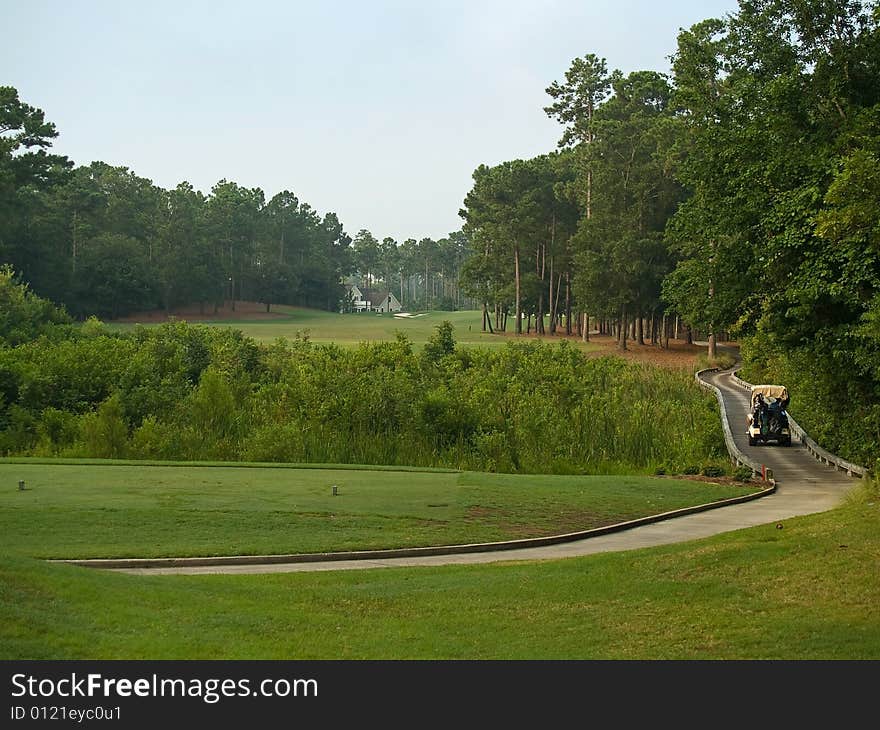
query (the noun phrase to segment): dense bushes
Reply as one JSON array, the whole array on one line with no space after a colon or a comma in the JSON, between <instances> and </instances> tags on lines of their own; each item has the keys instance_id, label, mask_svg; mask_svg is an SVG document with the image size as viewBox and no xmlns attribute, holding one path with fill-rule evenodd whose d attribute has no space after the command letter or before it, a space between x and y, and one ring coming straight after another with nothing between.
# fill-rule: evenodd
<instances>
[{"instance_id":1,"label":"dense bushes","mask_svg":"<svg viewBox=\"0 0 880 730\"><path fill-rule=\"evenodd\" d=\"M417 353L403 335L394 342L362 344L354 349L315 345L302 338L260 346L237 331L175 323L113 335L94 323L74 337L58 341L47 338L0 351L1 418L0 453L103 457L236 460L448 466L484 470L538 472L617 471L625 469L681 471L688 463L726 463L721 430L714 404L685 374L629 364L619 358L589 358L570 345L512 343L498 350L456 348L450 327L445 322L425 348Z\"/></svg>"}]
</instances>

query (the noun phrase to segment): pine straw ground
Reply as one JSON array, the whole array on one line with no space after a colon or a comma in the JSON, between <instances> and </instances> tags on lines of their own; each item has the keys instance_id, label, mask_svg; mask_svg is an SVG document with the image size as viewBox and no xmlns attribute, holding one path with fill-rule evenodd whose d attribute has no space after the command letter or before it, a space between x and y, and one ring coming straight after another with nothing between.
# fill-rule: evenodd
<instances>
[{"instance_id":1,"label":"pine straw ground","mask_svg":"<svg viewBox=\"0 0 880 730\"><path fill-rule=\"evenodd\" d=\"M705 344L689 344L683 339L669 339L669 348L664 348L650 344L646 338L646 345L639 345L635 340L627 339L627 350L619 350L616 337L608 335L601 335L594 331L589 338L589 349L586 354L590 357L600 357L610 355L616 355L631 361L646 363L667 368L694 371L697 367L700 356L705 356L707 349ZM542 336L533 333L517 335L508 332L502 334L513 339L537 339L547 342L554 342L568 340L574 343L582 343L582 339L577 335L567 336L563 334L546 334ZM738 348L738 344L734 342L724 342L722 346Z\"/></svg>"},{"instance_id":2,"label":"pine straw ground","mask_svg":"<svg viewBox=\"0 0 880 730\"><path fill-rule=\"evenodd\" d=\"M169 311L161 309L132 313L111 321L119 323L161 323L174 319L183 320L194 323L220 321L246 321L284 319L289 317L294 308L283 305L272 305L268 314L264 303L245 301L236 301L234 312L231 307L231 302L227 301L215 310L213 304L208 303L203 307L197 304L174 308Z\"/></svg>"}]
</instances>

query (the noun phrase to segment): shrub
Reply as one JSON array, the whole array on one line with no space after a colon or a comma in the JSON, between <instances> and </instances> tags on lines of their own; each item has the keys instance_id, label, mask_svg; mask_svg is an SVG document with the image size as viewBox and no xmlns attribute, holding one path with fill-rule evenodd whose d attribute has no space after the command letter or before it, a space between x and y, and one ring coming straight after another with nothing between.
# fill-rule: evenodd
<instances>
[{"instance_id":1,"label":"shrub","mask_svg":"<svg viewBox=\"0 0 880 730\"><path fill-rule=\"evenodd\" d=\"M39 421L36 426L41 452L47 455L55 453L59 447L65 447L74 443L79 435L79 424L77 416L69 412L50 407L44 410Z\"/></svg>"},{"instance_id":2,"label":"shrub","mask_svg":"<svg viewBox=\"0 0 880 730\"><path fill-rule=\"evenodd\" d=\"M443 357L453 353L455 349L455 342L453 333L454 329L452 324L447 320L445 320L435 327L436 331L429 339L423 348L424 355L429 362L437 362Z\"/></svg>"},{"instance_id":3,"label":"shrub","mask_svg":"<svg viewBox=\"0 0 880 730\"><path fill-rule=\"evenodd\" d=\"M699 370L710 368L716 368L724 370L732 367L736 364L736 360L734 356L726 352L717 352L715 359L709 359L707 355L703 354L699 355L696 362L696 369Z\"/></svg>"},{"instance_id":4,"label":"shrub","mask_svg":"<svg viewBox=\"0 0 880 730\"><path fill-rule=\"evenodd\" d=\"M247 461L270 462L294 462L306 460L306 454L302 428L299 424L290 423L282 425L271 425L262 427L251 433L243 445L242 452L242 458Z\"/></svg>"},{"instance_id":5,"label":"shrub","mask_svg":"<svg viewBox=\"0 0 880 730\"><path fill-rule=\"evenodd\" d=\"M702 475L710 477L717 477L724 476L726 470L722 467L717 465L709 464L703 466L701 472Z\"/></svg>"},{"instance_id":6,"label":"shrub","mask_svg":"<svg viewBox=\"0 0 880 730\"><path fill-rule=\"evenodd\" d=\"M102 403L96 411L83 415L81 422L81 433L89 456L97 458L121 458L125 456L127 450L128 428L124 419L119 395L115 394Z\"/></svg>"},{"instance_id":7,"label":"shrub","mask_svg":"<svg viewBox=\"0 0 880 730\"><path fill-rule=\"evenodd\" d=\"M135 458L150 459L173 458L177 456L175 435L176 429L160 422L153 416L148 416L132 434L130 448L131 456Z\"/></svg>"},{"instance_id":8,"label":"shrub","mask_svg":"<svg viewBox=\"0 0 880 730\"><path fill-rule=\"evenodd\" d=\"M4 417L5 426L0 432L0 454L12 455L26 452L33 446L37 439L36 432L36 426L37 420L26 410L14 404L8 408Z\"/></svg>"}]
</instances>

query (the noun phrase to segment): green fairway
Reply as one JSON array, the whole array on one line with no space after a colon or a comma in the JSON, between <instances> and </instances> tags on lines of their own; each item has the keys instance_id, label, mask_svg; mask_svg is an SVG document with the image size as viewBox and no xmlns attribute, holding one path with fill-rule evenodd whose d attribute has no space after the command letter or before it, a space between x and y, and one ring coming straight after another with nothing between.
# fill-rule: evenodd
<instances>
[{"instance_id":1,"label":"green fairway","mask_svg":"<svg viewBox=\"0 0 880 730\"><path fill-rule=\"evenodd\" d=\"M772 524L666 547L545 562L249 576L131 576L7 555L0 566L0 653L3 659L815 659L880 659L880 580L880 496L874 491L843 507L823 514L787 520L781 530Z\"/></svg>"},{"instance_id":2,"label":"green fairway","mask_svg":"<svg viewBox=\"0 0 880 730\"><path fill-rule=\"evenodd\" d=\"M21 460L0 462L0 542L3 553L45 558L138 557L288 553L387 548L495 541L578 531L749 493L752 487L650 477L517 475L446 472L229 466L151 466L134 463L114 465L41 463ZM26 490L17 490L18 480L25 480Z\"/></svg>"},{"instance_id":3,"label":"green fairway","mask_svg":"<svg viewBox=\"0 0 880 730\"><path fill-rule=\"evenodd\" d=\"M343 346L354 346L361 342L392 341L398 332L403 333L417 346L422 346L436 331L436 326L446 319L452 323L456 342L461 345L498 347L509 341L510 337L500 334L483 333L481 326L482 313L478 310L464 311L436 311L417 313L407 317L369 312L341 314L319 310L276 305L272 310L285 316L264 320L217 320L204 323L211 326L231 327L260 342L270 342L279 337L292 338L305 335L315 343L333 343ZM112 329L131 330L136 324L109 323ZM595 349L588 343L578 343L585 349Z\"/></svg>"}]
</instances>

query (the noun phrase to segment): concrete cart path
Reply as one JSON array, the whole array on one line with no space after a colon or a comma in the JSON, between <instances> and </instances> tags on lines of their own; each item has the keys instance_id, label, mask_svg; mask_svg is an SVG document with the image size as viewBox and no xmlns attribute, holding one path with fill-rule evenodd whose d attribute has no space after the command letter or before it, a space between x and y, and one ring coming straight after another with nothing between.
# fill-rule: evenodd
<instances>
[{"instance_id":1,"label":"concrete cart path","mask_svg":"<svg viewBox=\"0 0 880 730\"><path fill-rule=\"evenodd\" d=\"M730 370L704 374L703 379L721 389L736 444L743 452L772 469L777 483L776 492L752 501L674 518L613 533L555 545L497 551L410 557L340 560L313 562L137 568L116 568L118 572L150 575L173 574L246 574L364 569L386 567L421 566L557 559L613 551L621 551L687 541L748 527L777 522L796 516L825 511L835 506L856 483L855 478L817 461L802 447L795 443L791 447L771 446L748 447L746 432L746 416L748 409L748 393L732 381Z\"/></svg>"}]
</instances>

